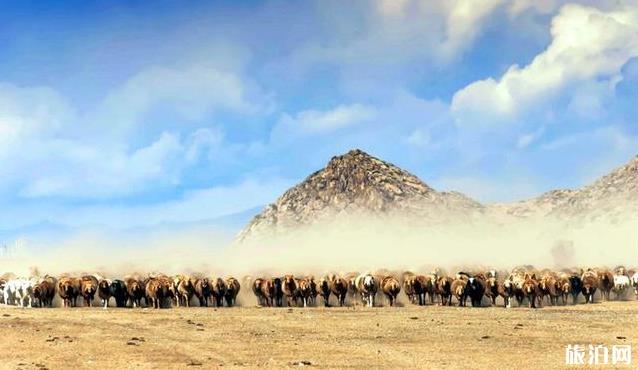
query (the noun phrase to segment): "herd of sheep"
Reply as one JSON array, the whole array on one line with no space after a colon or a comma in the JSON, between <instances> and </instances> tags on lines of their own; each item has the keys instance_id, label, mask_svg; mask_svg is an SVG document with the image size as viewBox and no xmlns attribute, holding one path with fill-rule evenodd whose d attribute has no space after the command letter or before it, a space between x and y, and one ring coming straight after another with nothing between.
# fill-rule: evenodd
<instances>
[{"instance_id":1,"label":"herd of sheep","mask_svg":"<svg viewBox=\"0 0 638 370\"><path fill-rule=\"evenodd\" d=\"M459 272L451 276L437 270L429 274L418 274L407 272L396 274L386 272L372 273L329 274L317 280L313 277L297 278L292 275L286 275L282 278L259 278L252 281L252 289L259 305L272 306L306 306L316 304L317 295L321 297L325 306L330 306L330 295L334 296L339 306L345 306L347 298L352 304L362 303L370 307L377 306L376 297L380 292L390 306L394 305L401 290L406 295L410 303L421 305L431 304L452 305L453 299L460 306L465 306L469 298L472 307L497 304L497 298L501 298L505 307L511 307L514 301L520 306L526 303L532 308L541 307L546 300L550 305L567 304L570 296L573 304L578 302L579 295L583 295L586 303L593 303L595 293L599 290L602 300L609 300L613 291L615 299L621 299L633 288L634 294L638 295L638 272L619 266L613 270L603 269L594 269L556 272L549 270L536 271L532 266L515 268L507 274L493 270L485 272Z\"/></svg>"},{"instance_id":2,"label":"herd of sheep","mask_svg":"<svg viewBox=\"0 0 638 370\"><path fill-rule=\"evenodd\" d=\"M431 304L452 305L453 300L460 306L465 306L468 299L473 307L497 304L497 298L502 299L504 307L511 307L514 302L534 308L540 307L546 302L552 305L568 303L570 297L573 304L578 302L579 295L583 295L586 303L593 303L597 290L603 301L610 299L612 292L617 300L632 291L638 296L638 272L620 266L612 270L602 268L573 271L536 270L530 266L516 268L509 272L459 272L450 276L437 269L429 274L377 272L369 273L328 274L316 280L313 276L298 277L290 274L279 277L243 277L243 284L249 286L259 305L272 307L315 306L320 296L325 307L331 306L331 296L335 304L341 306L363 304L370 307L378 306L377 295L384 297L390 306L394 306L400 292L404 293L410 303L421 305ZM17 278L5 273L0 279L0 303L24 307L52 307L57 294L63 307L75 307L80 297L85 306L93 306L97 298L105 309L113 302L116 307L143 307L164 308L185 306L189 308L194 301L200 306L235 306L241 283L235 278L210 278L199 276L153 274L145 277L132 275L122 279L109 279L93 275L74 276Z\"/></svg>"},{"instance_id":3,"label":"herd of sheep","mask_svg":"<svg viewBox=\"0 0 638 370\"><path fill-rule=\"evenodd\" d=\"M205 277L191 277L180 275L171 277L161 274L144 277L130 276L123 279L108 279L91 275L84 275L80 277L74 277L65 275L57 278L47 275L41 278L22 278L0 279L0 296L4 304L25 307L52 307L56 292L64 307L76 307L78 298L82 298L85 306L92 307L96 298L100 299L102 307L107 308L113 299L116 307L142 307L142 301L147 306L162 308L172 305L181 306L189 306L195 296L198 300L200 306L207 306L213 303L221 307L225 301L228 306L233 306L240 288L239 282L231 277L224 279L209 279Z\"/></svg>"}]
</instances>

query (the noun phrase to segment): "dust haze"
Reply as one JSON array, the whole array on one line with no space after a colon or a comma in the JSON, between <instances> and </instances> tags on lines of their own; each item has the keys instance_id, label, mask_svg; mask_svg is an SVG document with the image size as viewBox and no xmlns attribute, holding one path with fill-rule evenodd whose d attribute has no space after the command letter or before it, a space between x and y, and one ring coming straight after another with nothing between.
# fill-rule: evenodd
<instances>
[{"instance_id":1,"label":"dust haze","mask_svg":"<svg viewBox=\"0 0 638 370\"><path fill-rule=\"evenodd\" d=\"M637 217L630 217L613 220L563 221L548 218L512 219L505 222L485 218L461 224L437 224L397 218L353 216L342 215L329 222L298 228L289 233L275 237L254 238L243 243L234 242L232 231L200 228L178 231L155 231L133 236L114 233L79 233L59 242L35 247L27 244L21 254L1 261L0 273L9 272L22 276L70 273L93 273L107 277L120 277L131 274L167 273L201 273L210 276L264 276L288 273L322 275L329 272L372 271L380 270L428 272L436 268L448 271L494 268L508 270L517 265L532 265L538 268L565 268L624 265L630 267L638 265Z\"/></svg>"},{"instance_id":2,"label":"dust haze","mask_svg":"<svg viewBox=\"0 0 638 370\"><path fill-rule=\"evenodd\" d=\"M445 224L435 225L399 219L342 217L333 222L317 225L287 236L258 240L238 247L229 262L238 270L245 270L256 265L278 267L301 272L311 269L322 271L359 271L383 269L421 271L428 272L435 268L441 268L445 270L494 268L509 269L518 265L531 265L541 268L566 268L596 266L636 265L638 260L638 243L634 230L638 230L638 218L627 218L621 222L604 220L588 221L563 221L555 219L541 219L509 220L506 224L487 219L460 224Z\"/></svg>"}]
</instances>

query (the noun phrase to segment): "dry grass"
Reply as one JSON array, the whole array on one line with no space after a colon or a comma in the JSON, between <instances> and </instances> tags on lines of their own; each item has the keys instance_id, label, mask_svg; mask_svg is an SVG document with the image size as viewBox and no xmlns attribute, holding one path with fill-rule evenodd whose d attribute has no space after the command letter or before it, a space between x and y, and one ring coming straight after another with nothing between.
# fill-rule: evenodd
<instances>
[{"instance_id":1,"label":"dry grass","mask_svg":"<svg viewBox=\"0 0 638 370\"><path fill-rule=\"evenodd\" d=\"M539 309L467 308L448 307L346 308L275 309L263 308L202 308L154 310L148 309L103 309L95 308L61 309L32 309L0 308L0 337L3 345L0 354L0 367L18 369L50 368L150 368L275 367L297 367L301 363L327 368L545 368L563 367L565 346L569 344L629 344L638 349L637 300Z\"/></svg>"}]
</instances>

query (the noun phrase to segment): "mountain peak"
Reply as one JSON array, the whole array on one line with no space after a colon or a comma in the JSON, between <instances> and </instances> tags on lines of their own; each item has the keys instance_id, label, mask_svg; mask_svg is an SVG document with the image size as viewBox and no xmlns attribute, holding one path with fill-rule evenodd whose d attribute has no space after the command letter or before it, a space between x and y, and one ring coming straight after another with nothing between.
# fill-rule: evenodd
<instances>
[{"instance_id":1,"label":"mountain peak","mask_svg":"<svg viewBox=\"0 0 638 370\"><path fill-rule=\"evenodd\" d=\"M361 214L384 215L392 213L416 213L420 215L427 213L440 213L441 208L480 208L480 204L460 194L440 193L431 188L414 175L392 164L377 158L359 149L354 149L344 154L333 157L324 168L314 173L297 185L286 191L283 195L256 217L252 221L240 234L240 240L257 231L269 230L308 225L321 220L330 219L339 214Z\"/></svg>"},{"instance_id":2,"label":"mountain peak","mask_svg":"<svg viewBox=\"0 0 638 370\"><path fill-rule=\"evenodd\" d=\"M326 169L334 168L339 167L348 167L355 166L366 163L366 164L374 166L382 166L385 162L359 149L353 149L344 154L332 157L326 166Z\"/></svg>"},{"instance_id":3,"label":"mountain peak","mask_svg":"<svg viewBox=\"0 0 638 370\"><path fill-rule=\"evenodd\" d=\"M348 151L348 152L340 156L333 157L333 158L342 157L348 157L346 156L354 157L359 156L373 158L373 157L361 149L355 148Z\"/></svg>"}]
</instances>

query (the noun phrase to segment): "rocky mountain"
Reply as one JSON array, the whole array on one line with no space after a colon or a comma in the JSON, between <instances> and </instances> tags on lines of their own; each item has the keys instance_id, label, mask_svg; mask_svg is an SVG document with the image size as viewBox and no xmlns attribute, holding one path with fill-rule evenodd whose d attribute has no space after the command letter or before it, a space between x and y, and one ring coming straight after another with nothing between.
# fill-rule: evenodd
<instances>
[{"instance_id":1,"label":"rocky mountain","mask_svg":"<svg viewBox=\"0 0 638 370\"><path fill-rule=\"evenodd\" d=\"M374 157L360 150L353 150L343 155L333 157L326 167L314 173L297 185L287 191L273 203L269 205L242 230L237 239L241 241L256 235L280 234L323 220L330 220L340 216L351 217L361 215L381 217L391 217L398 216L428 224L440 222L465 222L475 220L505 222L536 217L553 217L570 221L583 218L621 217L630 209L638 210L638 157L588 186L574 190L553 190L533 199L512 203L483 205L458 192L440 192L430 187L415 176L389 163Z\"/></svg>"},{"instance_id":2,"label":"rocky mountain","mask_svg":"<svg viewBox=\"0 0 638 370\"><path fill-rule=\"evenodd\" d=\"M343 155L333 157L326 167L312 174L299 184L288 190L274 203L268 206L250 222L239 235L239 241L254 235L285 231L292 228L332 218L338 215L356 215L361 214L382 216L389 215L398 215L431 219L435 221L447 215L454 214L471 217L482 212L484 206L458 192L437 192L415 176L389 163L374 157L360 150L353 150Z\"/></svg>"},{"instance_id":3,"label":"rocky mountain","mask_svg":"<svg viewBox=\"0 0 638 370\"><path fill-rule=\"evenodd\" d=\"M555 213L565 214L588 213L592 212L597 213L609 211L617 211L628 210L635 207L638 202L638 156L623 166L616 169L607 175L599 179L592 184L574 192L567 202L556 208Z\"/></svg>"},{"instance_id":4,"label":"rocky mountain","mask_svg":"<svg viewBox=\"0 0 638 370\"><path fill-rule=\"evenodd\" d=\"M507 217L525 218L535 216L546 216L565 206L577 192L576 190L563 189L561 190L553 190L545 193L535 198L530 199L513 203L503 203L491 204L487 206L489 213L493 216L501 215Z\"/></svg>"},{"instance_id":5,"label":"rocky mountain","mask_svg":"<svg viewBox=\"0 0 638 370\"><path fill-rule=\"evenodd\" d=\"M616 169L587 186L579 189L554 190L532 199L515 203L492 205L488 206L492 210L497 210L516 217L544 216L552 216L558 218L576 218L583 217L587 218L616 217L638 208L638 157L634 157L629 163Z\"/></svg>"}]
</instances>

